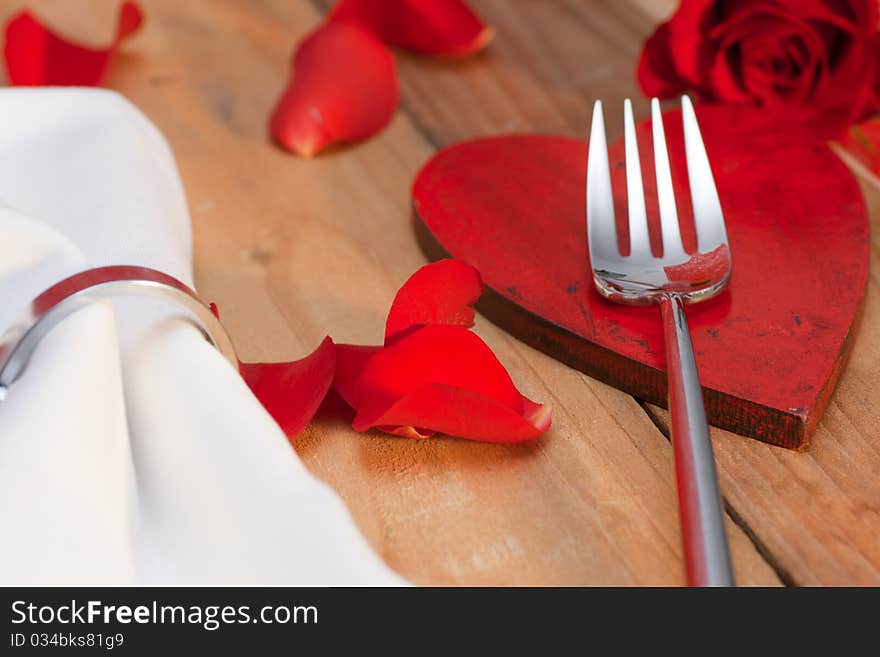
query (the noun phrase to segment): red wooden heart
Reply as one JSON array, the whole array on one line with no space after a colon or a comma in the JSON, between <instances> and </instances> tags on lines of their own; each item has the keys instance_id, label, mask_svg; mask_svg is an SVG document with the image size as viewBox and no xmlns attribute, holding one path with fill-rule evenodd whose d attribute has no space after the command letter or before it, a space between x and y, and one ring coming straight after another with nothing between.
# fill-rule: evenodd
<instances>
[{"instance_id":1,"label":"red wooden heart","mask_svg":"<svg viewBox=\"0 0 880 657\"><path fill-rule=\"evenodd\" d=\"M718 298L687 308L710 423L771 443L795 448L804 446L828 401L845 356L867 276L868 250L866 209L856 180L822 141L771 126L765 113L745 108L702 105L697 111L727 221L733 264L730 286ZM601 299L591 283L585 228L585 177L587 144L581 140L539 136L501 136L457 144L438 153L420 172L413 186L414 206L421 222L420 239L429 256L452 255L477 267L490 290L477 308L515 336L560 360L649 402L666 404L665 359L659 309L618 306ZM664 119L684 241L689 251L695 244L679 111L665 115ZM653 244L660 248L649 122L637 127ZM618 141L610 150L618 228L625 228L626 214L623 145ZM625 253L628 248L626 233L618 235Z\"/></svg>"}]
</instances>

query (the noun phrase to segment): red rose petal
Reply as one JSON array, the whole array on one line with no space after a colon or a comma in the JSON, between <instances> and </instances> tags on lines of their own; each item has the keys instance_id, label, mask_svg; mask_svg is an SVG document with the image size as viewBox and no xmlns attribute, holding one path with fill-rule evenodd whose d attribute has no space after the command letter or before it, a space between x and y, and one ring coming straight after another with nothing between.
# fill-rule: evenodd
<instances>
[{"instance_id":1,"label":"red rose petal","mask_svg":"<svg viewBox=\"0 0 880 657\"><path fill-rule=\"evenodd\" d=\"M507 372L486 344L474 333L461 326L428 325L401 337L371 357L357 382L358 405L381 403L395 400L427 384L444 384L467 388L497 400L518 411L521 407L521 397Z\"/></svg>"},{"instance_id":2,"label":"red rose petal","mask_svg":"<svg viewBox=\"0 0 880 657\"><path fill-rule=\"evenodd\" d=\"M461 0L339 0L330 13L329 21L355 23L371 31L387 44L421 54L459 57L478 52L491 41L494 32Z\"/></svg>"},{"instance_id":3,"label":"red rose petal","mask_svg":"<svg viewBox=\"0 0 880 657\"><path fill-rule=\"evenodd\" d=\"M368 411L359 411L353 424L354 429L361 431L376 427L387 431L387 425L398 425L391 433L413 438L425 438L424 429L416 429L413 425L430 426L434 431L452 436L493 443L519 443L535 438L549 428L551 420L551 410L549 406L538 406L531 402L527 412L516 411L489 397L467 389L439 384L431 384L421 388L395 402L380 413L373 414Z\"/></svg>"},{"instance_id":4,"label":"red rose petal","mask_svg":"<svg viewBox=\"0 0 880 657\"><path fill-rule=\"evenodd\" d=\"M300 360L290 362L268 363L240 363L240 373L255 395L289 438L298 435L308 425L324 399L333 380L336 363L336 352L334 342L328 336L312 354Z\"/></svg>"},{"instance_id":5,"label":"red rose petal","mask_svg":"<svg viewBox=\"0 0 880 657\"><path fill-rule=\"evenodd\" d=\"M139 28L143 20L142 11L135 2L124 2L120 10L115 38L107 48L97 49L80 45L62 37L46 28L40 21L27 11L22 11L6 23L4 53L9 84L21 86L97 86L104 78L119 44Z\"/></svg>"},{"instance_id":6,"label":"red rose petal","mask_svg":"<svg viewBox=\"0 0 880 657\"><path fill-rule=\"evenodd\" d=\"M482 291L482 281L475 269L459 261L449 260L422 267L401 287L388 320L390 341L384 347L334 344L328 336L313 354L299 361L284 363L240 363L240 370L247 384L289 437L302 431L317 411L331 386L356 413L352 426L358 432L376 428L387 433L417 439L426 438L438 432L469 439L498 443L515 443L535 438L551 425L551 409L526 399L515 387L509 375L487 345L467 328L474 322L472 305Z\"/></svg>"},{"instance_id":7,"label":"red rose petal","mask_svg":"<svg viewBox=\"0 0 880 657\"><path fill-rule=\"evenodd\" d=\"M347 403L353 408L357 408L359 402L357 385L358 381L370 358L380 351L383 347L343 344L336 344L336 369L333 381L333 387L343 399Z\"/></svg>"},{"instance_id":8,"label":"red rose petal","mask_svg":"<svg viewBox=\"0 0 880 657\"><path fill-rule=\"evenodd\" d=\"M425 430L441 432L465 438L495 442L516 442L536 436L549 426L549 410L535 404L521 395L512 382L509 375L486 344L475 334L461 326L429 325L402 335L368 359L355 385L356 416L352 426L359 431L386 426L411 427L417 435ZM403 434L414 433L404 428Z\"/></svg>"},{"instance_id":9,"label":"red rose petal","mask_svg":"<svg viewBox=\"0 0 880 657\"><path fill-rule=\"evenodd\" d=\"M342 399L352 408L357 408L359 398L357 385L361 375L370 359L377 353L381 351L383 347L342 344L337 344L336 372L333 383L333 387ZM390 434L419 439L432 436L435 432L410 426L377 426L376 428Z\"/></svg>"},{"instance_id":10,"label":"red rose petal","mask_svg":"<svg viewBox=\"0 0 880 657\"><path fill-rule=\"evenodd\" d=\"M667 98L682 93L687 90L688 86L687 82L679 77L675 69L669 54L669 24L662 24L656 31L645 43L639 58L637 68L637 79L640 87L646 96Z\"/></svg>"},{"instance_id":11,"label":"red rose petal","mask_svg":"<svg viewBox=\"0 0 880 657\"><path fill-rule=\"evenodd\" d=\"M393 302L387 319L385 338L386 344L396 336L410 329L428 324L456 325L470 328L474 323L474 305L482 293L484 288L481 277L475 268L459 260L448 259L429 264L416 271L400 288Z\"/></svg>"},{"instance_id":12,"label":"red rose petal","mask_svg":"<svg viewBox=\"0 0 880 657\"><path fill-rule=\"evenodd\" d=\"M668 43L669 51L667 55L671 60L673 68L676 72L676 77L687 81L689 86L701 91L706 82L703 78L704 61L712 55L713 47L705 37L706 30L723 10L713 0L682 0L676 12L667 23L669 30Z\"/></svg>"},{"instance_id":13,"label":"red rose petal","mask_svg":"<svg viewBox=\"0 0 880 657\"><path fill-rule=\"evenodd\" d=\"M308 158L334 143L360 140L378 132L391 120L398 102L398 83L394 59L387 47L363 28L347 23L327 23L315 31L300 44L294 56L294 77L279 101L270 120L270 132L283 147Z\"/></svg>"}]
</instances>

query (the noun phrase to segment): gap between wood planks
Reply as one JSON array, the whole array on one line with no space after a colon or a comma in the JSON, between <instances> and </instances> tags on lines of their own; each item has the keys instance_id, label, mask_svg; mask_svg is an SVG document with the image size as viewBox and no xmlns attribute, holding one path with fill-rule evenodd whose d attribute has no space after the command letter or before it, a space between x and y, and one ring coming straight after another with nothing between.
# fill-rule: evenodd
<instances>
[{"instance_id":1,"label":"gap between wood planks","mask_svg":"<svg viewBox=\"0 0 880 657\"><path fill-rule=\"evenodd\" d=\"M754 546L756 550L785 586L798 586L793 576L779 561L772 553L768 547L758 536L732 504L722 494L722 499L725 511L730 518L743 532ZM656 412L652 406L641 400L633 398L664 437L671 443L671 437L668 424L665 418Z\"/></svg>"}]
</instances>

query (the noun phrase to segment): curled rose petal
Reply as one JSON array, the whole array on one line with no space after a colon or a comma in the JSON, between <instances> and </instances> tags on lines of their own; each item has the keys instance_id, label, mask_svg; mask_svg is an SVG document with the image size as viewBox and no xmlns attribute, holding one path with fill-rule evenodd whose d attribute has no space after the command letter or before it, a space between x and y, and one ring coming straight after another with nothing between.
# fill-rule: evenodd
<instances>
[{"instance_id":1,"label":"curled rose petal","mask_svg":"<svg viewBox=\"0 0 880 657\"><path fill-rule=\"evenodd\" d=\"M447 259L426 265L414 273L399 290L393 302L387 319L385 338L386 344L396 336L408 330L427 324L443 324L470 327L474 324L474 305L483 292L484 287L481 277L475 268L459 260Z\"/></svg>"},{"instance_id":2,"label":"curled rose petal","mask_svg":"<svg viewBox=\"0 0 880 657\"><path fill-rule=\"evenodd\" d=\"M526 412L516 411L492 399L466 389L435 384L423 387L397 401L375 417L367 417L358 412L353 428L361 431L374 427L393 434L417 439L429 437L436 432L490 443L518 443L533 439L546 431L551 424L551 407L533 404ZM433 431L415 427L414 423L430 426Z\"/></svg>"},{"instance_id":3,"label":"curled rose petal","mask_svg":"<svg viewBox=\"0 0 880 657\"><path fill-rule=\"evenodd\" d=\"M457 57L469 55L482 49L491 41L493 33L463 0L340 0L331 11L329 21L356 23L371 31L387 44L417 53L428 55Z\"/></svg>"},{"instance_id":4,"label":"curled rose petal","mask_svg":"<svg viewBox=\"0 0 880 657\"><path fill-rule=\"evenodd\" d=\"M637 80L644 94L649 97L656 97L668 98L684 92L688 89L688 82L680 78L669 55L669 44L670 32L668 24L663 24L656 31L645 43L637 63Z\"/></svg>"},{"instance_id":5,"label":"curled rose petal","mask_svg":"<svg viewBox=\"0 0 880 657\"><path fill-rule=\"evenodd\" d=\"M314 416L325 397L333 379L336 366L336 352L334 342L328 336L312 354L300 360L289 362L267 363L240 363L240 372L248 386L288 437L300 434Z\"/></svg>"},{"instance_id":6,"label":"curled rose petal","mask_svg":"<svg viewBox=\"0 0 880 657\"><path fill-rule=\"evenodd\" d=\"M398 434L419 437L428 432L440 432L460 437L491 442L518 442L532 438L546 430L550 423L550 409L531 402L517 390L507 372L486 344L475 334L461 326L428 325L401 336L368 359L356 383L354 398L357 403L353 428L362 431L375 427Z\"/></svg>"},{"instance_id":7,"label":"curled rose petal","mask_svg":"<svg viewBox=\"0 0 880 657\"><path fill-rule=\"evenodd\" d=\"M468 388L513 408L521 408L521 397L507 372L489 348L475 333L459 326L428 325L403 336L370 358L358 381L358 410L368 404L382 404L399 398L427 384L443 384Z\"/></svg>"},{"instance_id":8,"label":"curled rose petal","mask_svg":"<svg viewBox=\"0 0 880 657\"><path fill-rule=\"evenodd\" d=\"M333 387L342 399L352 408L357 408L359 399L358 390L358 381L368 362L375 354L381 351L383 347L343 344L336 345L337 351L336 371L333 383ZM424 429L419 429L409 426L377 426L376 428L387 433L406 437L422 439L432 436L435 432Z\"/></svg>"},{"instance_id":9,"label":"curled rose petal","mask_svg":"<svg viewBox=\"0 0 880 657\"><path fill-rule=\"evenodd\" d=\"M97 49L77 44L51 31L28 11L22 11L6 23L4 54L9 84L21 86L97 86L104 78L117 49L121 42L138 30L143 20L141 9L135 2L124 2L120 9L115 36L109 47Z\"/></svg>"},{"instance_id":10,"label":"curled rose petal","mask_svg":"<svg viewBox=\"0 0 880 657\"><path fill-rule=\"evenodd\" d=\"M289 437L301 432L317 411L331 386L355 412L352 428L362 432L373 428L392 434L413 438L426 438L438 432L469 439L497 443L516 443L535 438L550 427L551 409L526 399L516 388L506 370L482 339L467 329L473 322L473 304L482 290L482 281L475 269L459 261L448 260L423 267L404 284L395 299L388 321L389 337L385 346L335 345L328 337L314 353L299 361L287 363L240 363L242 377Z\"/></svg>"},{"instance_id":11,"label":"curled rose petal","mask_svg":"<svg viewBox=\"0 0 880 657\"><path fill-rule=\"evenodd\" d=\"M380 351L383 347L343 344L336 344L336 369L333 381L333 387L343 399L347 403L354 409L358 406L357 382L371 357Z\"/></svg>"},{"instance_id":12,"label":"curled rose petal","mask_svg":"<svg viewBox=\"0 0 880 657\"><path fill-rule=\"evenodd\" d=\"M270 120L270 133L283 147L309 158L332 144L363 139L381 130L392 119L398 100L398 83L394 59L387 47L367 31L353 24L331 22L320 27L301 43L294 56L294 77L278 102Z\"/></svg>"}]
</instances>

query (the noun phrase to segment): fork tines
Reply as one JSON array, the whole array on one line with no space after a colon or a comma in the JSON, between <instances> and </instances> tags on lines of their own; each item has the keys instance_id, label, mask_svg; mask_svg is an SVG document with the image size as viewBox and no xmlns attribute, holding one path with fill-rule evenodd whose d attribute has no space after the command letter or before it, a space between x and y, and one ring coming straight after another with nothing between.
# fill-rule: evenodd
<instances>
[{"instance_id":1,"label":"fork tines","mask_svg":"<svg viewBox=\"0 0 880 657\"><path fill-rule=\"evenodd\" d=\"M681 97L681 106L685 151L699 252L705 253L728 241L718 194L692 103L687 95ZM587 181L587 201L588 233L591 244L616 244L613 199L602 106L601 100L594 103L588 160ZM651 100L654 163L664 258L684 256L662 117L658 99ZM631 255L647 256L651 254L647 216L636 132L631 100L624 101L624 129L628 218Z\"/></svg>"}]
</instances>

